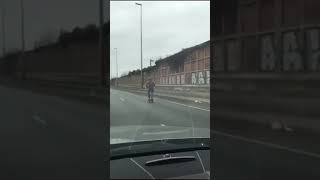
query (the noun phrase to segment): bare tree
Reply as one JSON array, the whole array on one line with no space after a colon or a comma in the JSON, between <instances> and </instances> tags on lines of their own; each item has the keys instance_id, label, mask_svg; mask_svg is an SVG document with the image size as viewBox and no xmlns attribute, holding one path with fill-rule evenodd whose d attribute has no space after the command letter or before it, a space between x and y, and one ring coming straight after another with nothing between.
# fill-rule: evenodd
<instances>
[{"instance_id":1,"label":"bare tree","mask_svg":"<svg viewBox=\"0 0 320 180\"><path fill-rule=\"evenodd\" d=\"M120 77L123 77L128 75L129 73L129 71L126 71L122 73Z\"/></svg>"},{"instance_id":2,"label":"bare tree","mask_svg":"<svg viewBox=\"0 0 320 180\"><path fill-rule=\"evenodd\" d=\"M55 43L56 39L56 37L55 33L51 31L48 31L44 33L40 36L40 40L37 42L37 46L40 47L49 45Z\"/></svg>"}]
</instances>

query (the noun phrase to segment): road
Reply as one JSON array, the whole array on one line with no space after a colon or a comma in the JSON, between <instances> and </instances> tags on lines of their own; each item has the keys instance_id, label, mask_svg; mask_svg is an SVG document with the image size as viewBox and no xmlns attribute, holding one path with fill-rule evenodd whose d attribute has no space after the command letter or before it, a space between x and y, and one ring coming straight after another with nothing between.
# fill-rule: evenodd
<instances>
[{"instance_id":1,"label":"road","mask_svg":"<svg viewBox=\"0 0 320 180\"><path fill-rule=\"evenodd\" d=\"M107 106L98 106L69 100L58 97L38 94L29 91L4 87L0 86L0 138L1 146L0 150L1 168L0 179L102 179L107 177L104 161L105 143L105 127L107 119Z\"/></svg>"},{"instance_id":2,"label":"road","mask_svg":"<svg viewBox=\"0 0 320 180\"><path fill-rule=\"evenodd\" d=\"M243 122L221 121L223 122L213 121L215 128L213 134L213 155L213 168L212 177L221 180L226 180L235 179L239 180L302 179L320 179L320 173L318 170L320 166L320 147L312 145L317 141L317 137L306 132L299 132L295 128L293 132L284 132L272 131L270 128L258 125L247 124ZM155 125L160 127L162 125L170 126L201 127L210 127L210 117L208 109L201 104L193 103L188 104L160 98L155 98L155 104L148 104L146 96L111 89L110 100L111 127L127 125Z\"/></svg>"},{"instance_id":3,"label":"road","mask_svg":"<svg viewBox=\"0 0 320 180\"><path fill-rule=\"evenodd\" d=\"M110 121L111 129L113 126L144 125L167 126L194 127L203 128L210 128L210 108L208 105L204 105L197 103L191 103L187 104L183 102L174 101L155 97L154 100L155 102L151 104L147 102L147 97L140 94L136 94L119 90L111 89L110 92Z\"/></svg>"},{"instance_id":4,"label":"road","mask_svg":"<svg viewBox=\"0 0 320 180\"><path fill-rule=\"evenodd\" d=\"M232 179L243 180L263 180L302 179L315 180L320 179L320 173L319 169L320 165L320 146L318 142L320 136L306 131L302 131L296 130L292 132L277 131L273 131L269 128L257 125L239 124L235 122L228 122L232 124L222 126L221 124L217 123L213 135L213 177L219 180L228 180Z\"/></svg>"}]
</instances>

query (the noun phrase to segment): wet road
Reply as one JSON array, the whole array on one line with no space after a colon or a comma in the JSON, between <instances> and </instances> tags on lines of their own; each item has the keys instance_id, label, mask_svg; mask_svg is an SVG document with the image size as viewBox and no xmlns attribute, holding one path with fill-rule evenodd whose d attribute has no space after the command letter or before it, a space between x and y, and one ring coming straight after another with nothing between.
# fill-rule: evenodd
<instances>
[{"instance_id":1,"label":"wet road","mask_svg":"<svg viewBox=\"0 0 320 180\"><path fill-rule=\"evenodd\" d=\"M140 95L118 90L111 89L110 96L110 114L111 126L145 125L164 126L194 127L205 128L210 128L210 107L208 106L197 103L191 103L187 104L184 102L180 102L157 98L154 98L155 103L147 103L147 96Z\"/></svg>"},{"instance_id":2,"label":"wet road","mask_svg":"<svg viewBox=\"0 0 320 180\"><path fill-rule=\"evenodd\" d=\"M249 138L238 134L221 132L222 131L214 131L213 150L213 177L219 180L228 180L232 179L243 180L266 180L298 179L296 180L305 179L320 179L320 174L319 170L320 164L320 154L300 148L295 148L291 146L258 139L254 136Z\"/></svg>"},{"instance_id":3,"label":"wet road","mask_svg":"<svg viewBox=\"0 0 320 180\"><path fill-rule=\"evenodd\" d=\"M27 91L0 86L0 138L1 146L0 150L1 168L0 179L101 179L106 178L106 171L104 162L105 142L105 125L107 121L107 106L99 106L82 103L64 99L57 97L37 94Z\"/></svg>"}]
</instances>

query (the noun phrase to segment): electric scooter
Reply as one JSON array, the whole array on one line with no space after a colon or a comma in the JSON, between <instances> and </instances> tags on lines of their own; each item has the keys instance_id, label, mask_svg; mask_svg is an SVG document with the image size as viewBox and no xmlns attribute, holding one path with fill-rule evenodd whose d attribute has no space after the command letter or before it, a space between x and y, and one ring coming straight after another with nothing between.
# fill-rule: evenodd
<instances>
[{"instance_id":1,"label":"electric scooter","mask_svg":"<svg viewBox=\"0 0 320 180\"><path fill-rule=\"evenodd\" d=\"M153 97L153 95L150 91L150 94L148 96L148 103L153 103L154 102Z\"/></svg>"}]
</instances>

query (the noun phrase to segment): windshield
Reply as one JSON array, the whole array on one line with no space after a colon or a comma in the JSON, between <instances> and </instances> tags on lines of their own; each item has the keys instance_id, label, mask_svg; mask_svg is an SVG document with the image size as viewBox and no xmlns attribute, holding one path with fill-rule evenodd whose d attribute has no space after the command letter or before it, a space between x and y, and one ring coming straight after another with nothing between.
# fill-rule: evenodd
<instances>
[{"instance_id":1,"label":"windshield","mask_svg":"<svg viewBox=\"0 0 320 180\"><path fill-rule=\"evenodd\" d=\"M110 89L110 145L122 144L130 147L139 142L150 142L155 140L176 139L210 138L210 29L209 2L142 2L136 3L129 1L120 2L110 1L110 8ZM196 27L186 19L198 22Z\"/></svg>"}]
</instances>

